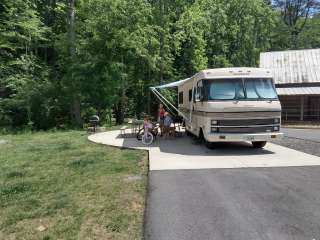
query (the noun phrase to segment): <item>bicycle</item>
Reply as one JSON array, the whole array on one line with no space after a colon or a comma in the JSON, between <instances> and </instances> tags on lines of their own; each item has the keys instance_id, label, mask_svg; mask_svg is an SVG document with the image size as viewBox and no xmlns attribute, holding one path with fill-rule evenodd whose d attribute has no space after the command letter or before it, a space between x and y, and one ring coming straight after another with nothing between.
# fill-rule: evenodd
<instances>
[{"instance_id":1,"label":"bicycle","mask_svg":"<svg viewBox=\"0 0 320 240\"><path fill-rule=\"evenodd\" d=\"M140 129L139 130L136 136L137 140L142 141L143 144L148 145L152 144L155 141L158 134L159 128L156 124L152 124L153 126L152 128L147 130L147 132L145 132L145 128L144 127Z\"/></svg>"}]
</instances>

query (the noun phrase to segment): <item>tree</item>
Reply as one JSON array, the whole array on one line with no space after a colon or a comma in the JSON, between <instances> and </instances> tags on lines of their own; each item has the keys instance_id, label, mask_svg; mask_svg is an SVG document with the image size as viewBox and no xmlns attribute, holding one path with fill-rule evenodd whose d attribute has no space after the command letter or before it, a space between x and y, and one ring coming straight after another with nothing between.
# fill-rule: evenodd
<instances>
[{"instance_id":1,"label":"tree","mask_svg":"<svg viewBox=\"0 0 320 240\"><path fill-rule=\"evenodd\" d=\"M308 21L303 31L299 34L297 47L301 49L320 48L320 14L316 14L318 15L315 15L311 18Z\"/></svg>"},{"instance_id":2,"label":"tree","mask_svg":"<svg viewBox=\"0 0 320 240\"><path fill-rule=\"evenodd\" d=\"M152 101L148 87L188 77L205 68L237 66L257 66L260 52L272 49L305 48L319 47L320 25L318 11L318 0L289 0L285 1L253 0L130 0L2 0L0 4L0 125L17 126L22 127L28 125L33 128L42 129L64 125L81 126L90 114L99 114L102 120L113 112L117 122L121 124L126 116L141 116L142 112L150 111L149 102L154 109L158 101ZM166 91L166 96L173 99L174 93Z\"/></svg>"},{"instance_id":3,"label":"tree","mask_svg":"<svg viewBox=\"0 0 320 240\"><path fill-rule=\"evenodd\" d=\"M68 17L67 15L68 23L68 42L69 58L71 62L71 66L75 66L76 49L75 44L76 46L76 42L75 15L75 0L69 0L68 5ZM71 81L68 84L70 88L69 92L71 93L72 104L71 107L71 114L72 118L78 127L82 125L81 112L81 103L79 89L77 86L78 82L75 80L73 72L69 74L70 79L67 81ZM73 71L73 68L70 70Z\"/></svg>"},{"instance_id":4,"label":"tree","mask_svg":"<svg viewBox=\"0 0 320 240\"><path fill-rule=\"evenodd\" d=\"M46 91L44 88L48 87L48 69L40 60L38 52L39 48L46 40L45 36L48 30L42 23L31 1L27 0L19 0L15 1L5 0L0 5L0 91L1 95L0 102L0 107L2 114L2 119L6 124L10 124L14 126L26 125L27 124L32 125L34 122L34 117L33 110L37 107L33 101L36 96L44 95Z\"/></svg>"},{"instance_id":5,"label":"tree","mask_svg":"<svg viewBox=\"0 0 320 240\"><path fill-rule=\"evenodd\" d=\"M298 36L303 30L306 25L308 19L318 11L320 7L320 0L275 0L273 3L274 8L280 12L282 21L287 27L290 34L291 39L290 43L294 49L298 44Z\"/></svg>"},{"instance_id":6,"label":"tree","mask_svg":"<svg viewBox=\"0 0 320 240\"><path fill-rule=\"evenodd\" d=\"M263 1L245 0L247 1L237 0L228 1L227 5L225 1L209 0L197 0L182 16L178 25L179 26L177 36L180 36L182 44L181 46L186 45L181 50L185 60L183 66L189 66L189 72L195 72L206 67L250 66L258 65L259 53L269 48L270 44L270 34L273 24L273 16L271 7ZM193 52L187 58L186 53L189 52Z\"/></svg>"},{"instance_id":7,"label":"tree","mask_svg":"<svg viewBox=\"0 0 320 240\"><path fill-rule=\"evenodd\" d=\"M79 15L80 21L78 29L79 39L77 47L77 66L74 70L76 75L81 82L79 84L82 90L86 92L85 97L85 101L95 102L100 101L100 107L105 107L109 108L113 106L117 122L121 124L128 109L128 95L132 96L135 91L144 91L139 86L142 81L146 81L145 76L149 70L153 68L155 61L149 53L157 42L153 37L155 33L149 23L151 17L151 9L149 4L142 0L126 1L122 0L112 1L94 0L82 3L79 9ZM97 95L101 97L99 100L92 98Z\"/></svg>"},{"instance_id":8,"label":"tree","mask_svg":"<svg viewBox=\"0 0 320 240\"><path fill-rule=\"evenodd\" d=\"M201 8L199 4L194 4L181 15L179 20L176 25L177 31L175 34L175 38L180 40L176 46L176 51L179 52L175 62L179 71L183 73L183 77L192 75L194 73L207 68L208 63L208 59L206 53L207 43L205 39L205 32L208 27L207 22Z\"/></svg>"}]
</instances>

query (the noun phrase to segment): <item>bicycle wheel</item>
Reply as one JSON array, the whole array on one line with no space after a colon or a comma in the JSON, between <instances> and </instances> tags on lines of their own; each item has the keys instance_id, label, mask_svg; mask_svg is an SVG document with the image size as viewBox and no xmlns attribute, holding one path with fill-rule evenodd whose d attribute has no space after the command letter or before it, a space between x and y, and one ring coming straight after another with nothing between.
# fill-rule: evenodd
<instances>
[{"instance_id":1,"label":"bicycle wheel","mask_svg":"<svg viewBox=\"0 0 320 240\"><path fill-rule=\"evenodd\" d=\"M142 136L142 143L146 145L150 145L153 141L154 137L152 133L149 132L145 134Z\"/></svg>"},{"instance_id":2,"label":"bicycle wheel","mask_svg":"<svg viewBox=\"0 0 320 240\"><path fill-rule=\"evenodd\" d=\"M140 141L142 140L142 136L144 135L144 128L143 128L139 129L139 130L136 136L137 140Z\"/></svg>"}]
</instances>

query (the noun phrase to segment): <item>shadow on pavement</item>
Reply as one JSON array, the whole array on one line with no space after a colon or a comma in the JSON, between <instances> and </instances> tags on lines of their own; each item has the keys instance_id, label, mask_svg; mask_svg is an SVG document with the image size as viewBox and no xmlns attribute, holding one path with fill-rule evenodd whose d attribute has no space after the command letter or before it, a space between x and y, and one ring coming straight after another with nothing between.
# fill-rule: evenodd
<instances>
[{"instance_id":1,"label":"shadow on pavement","mask_svg":"<svg viewBox=\"0 0 320 240\"><path fill-rule=\"evenodd\" d=\"M198 143L191 138L192 137L185 136L174 138L165 139L161 137L157 137L156 141L152 144L148 146L143 145L141 141L139 141L134 137L128 137L124 138L120 135L116 138L123 138L123 147L132 148L159 148L161 153L169 153L183 155L213 156L229 156L252 155L258 155L273 154L275 153L266 149L256 149L252 147L251 143L243 142L225 142L215 143L213 149L209 149L202 143Z\"/></svg>"}]
</instances>

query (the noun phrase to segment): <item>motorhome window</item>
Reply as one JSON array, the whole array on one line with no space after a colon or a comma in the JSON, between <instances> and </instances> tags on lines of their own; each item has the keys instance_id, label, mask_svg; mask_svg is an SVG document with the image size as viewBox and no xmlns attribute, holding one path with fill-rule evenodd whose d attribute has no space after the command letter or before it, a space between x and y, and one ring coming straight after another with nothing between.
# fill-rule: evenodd
<instances>
[{"instance_id":1,"label":"motorhome window","mask_svg":"<svg viewBox=\"0 0 320 240\"><path fill-rule=\"evenodd\" d=\"M178 100L179 104L183 104L183 92L179 92Z\"/></svg>"},{"instance_id":2,"label":"motorhome window","mask_svg":"<svg viewBox=\"0 0 320 240\"><path fill-rule=\"evenodd\" d=\"M245 83L246 93L248 99L275 99L277 98L277 94L273 84L272 79L264 78L255 78L253 79L245 79Z\"/></svg>"},{"instance_id":3,"label":"motorhome window","mask_svg":"<svg viewBox=\"0 0 320 240\"><path fill-rule=\"evenodd\" d=\"M189 92L189 102L192 101L192 89L190 89Z\"/></svg>"},{"instance_id":4,"label":"motorhome window","mask_svg":"<svg viewBox=\"0 0 320 240\"><path fill-rule=\"evenodd\" d=\"M271 78L241 78L237 79L212 79L204 81L205 89L205 100L235 100L256 99L260 100L267 99L278 99L277 94L273 82Z\"/></svg>"},{"instance_id":5,"label":"motorhome window","mask_svg":"<svg viewBox=\"0 0 320 240\"><path fill-rule=\"evenodd\" d=\"M198 101L200 101L202 96L202 92L203 86L202 81L198 81L196 90L196 94L195 99Z\"/></svg>"},{"instance_id":6,"label":"motorhome window","mask_svg":"<svg viewBox=\"0 0 320 240\"><path fill-rule=\"evenodd\" d=\"M210 80L208 86L207 91L208 89L208 100L228 100L239 99L243 99L246 97L245 96L242 79L216 79L214 80Z\"/></svg>"}]
</instances>

